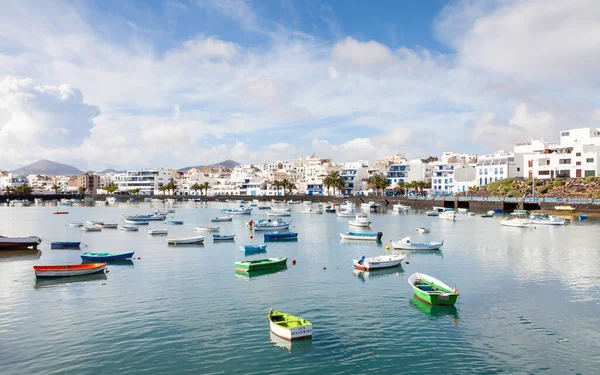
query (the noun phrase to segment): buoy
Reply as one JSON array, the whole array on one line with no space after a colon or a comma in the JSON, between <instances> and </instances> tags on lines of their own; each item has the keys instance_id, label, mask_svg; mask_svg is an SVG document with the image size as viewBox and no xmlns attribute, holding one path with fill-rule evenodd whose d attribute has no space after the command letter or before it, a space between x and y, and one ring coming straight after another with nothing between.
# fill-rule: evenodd
<instances>
[{"instance_id":1,"label":"buoy","mask_svg":"<svg viewBox=\"0 0 600 375\"><path fill-rule=\"evenodd\" d=\"M296 260L294 258L292 261L293 266L294 265L296 264Z\"/></svg>"},{"instance_id":2,"label":"buoy","mask_svg":"<svg viewBox=\"0 0 600 375\"><path fill-rule=\"evenodd\" d=\"M326 270L326 267L323 267L323 270Z\"/></svg>"},{"instance_id":3,"label":"buoy","mask_svg":"<svg viewBox=\"0 0 600 375\"><path fill-rule=\"evenodd\" d=\"M138 256L138 258L136 259L140 260L142 258Z\"/></svg>"},{"instance_id":4,"label":"buoy","mask_svg":"<svg viewBox=\"0 0 600 375\"><path fill-rule=\"evenodd\" d=\"M410 264L407 260L405 263L406 264Z\"/></svg>"},{"instance_id":5,"label":"buoy","mask_svg":"<svg viewBox=\"0 0 600 375\"><path fill-rule=\"evenodd\" d=\"M387 250L385 251L389 250L389 245L386 245L385 249Z\"/></svg>"},{"instance_id":6,"label":"buoy","mask_svg":"<svg viewBox=\"0 0 600 375\"><path fill-rule=\"evenodd\" d=\"M252 236L251 234L250 239L253 239L253 235Z\"/></svg>"}]
</instances>

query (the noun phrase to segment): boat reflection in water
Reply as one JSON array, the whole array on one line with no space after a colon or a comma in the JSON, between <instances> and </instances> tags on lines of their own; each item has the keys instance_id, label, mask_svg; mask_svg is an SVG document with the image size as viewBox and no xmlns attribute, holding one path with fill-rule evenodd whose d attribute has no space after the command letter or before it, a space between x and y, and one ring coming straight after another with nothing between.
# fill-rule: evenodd
<instances>
[{"instance_id":1,"label":"boat reflection in water","mask_svg":"<svg viewBox=\"0 0 600 375\"><path fill-rule=\"evenodd\" d=\"M121 260L103 261L104 262L111 266L125 266L134 267L134 263L132 259L119 259ZM98 263L98 261L92 260L82 260L82 264L87 263Z\"/></svg>"},{"instance_id":2,"label":"boat reflection in water","mask_svg":"<svg viewBox=\"0 0 600 375\"><path fill-rule=\"evenodd\" d=\"M249 279L259 276L260 276L277 273L280 272L287 270L287 265L284 265L284 266L268 268L268 269L253 271L248 272L240 270L236 270L235 273L238 276Z\"/></svg>"},{"instance_id":3,"label":"boat reflection in water","mask_svg":"<svg viewBox=\"0 0 600 375\"><path fill-rule=\"evenodd\" d=\"M279 347L283 349L289 353L297 353L312 350L312 339L308 339L292 340L293 341L286 340L276 335L272 332L270 332L270 340L273 345Z\"/></svg>"},{"instance_id":4,"label":"boat reflection in water","mask_svg":"<svg viewBox=\"0 0 600 375\"><path fill-rule=\"evenodd\" d=\"M4 250L0 251L0 262L14 261L31 260L36 260L40 258L42 253L41 250L33 249L22 249L20 250Z\"/></svg>"},{"instance_id":5,"label":"boat reflection in water","mask_svg":"<svg viewBox=\"0 0 600 375\"><path fill-rule=\"evenodd\" d=\"M37 289L64 286L68 284L84 282L95 281L102 281L107 280L107 276L103 271L98 273L90 274L86 275L65 277L45 278L35 278L34 288Z\"/></svg>"},{"instance_id":6,"label":"boat reflection in water","mask_svg":"<svg viewBox=\"0 0 600 375\"><path fill-rule=\"evenodd\" d=\"M441 256L443 259L443 254L442 250L407 250L391 249L391 252L395 254L400 253L404 253L408 255L413 255L417 254L422 255L426 255Z\"/></svg>"},{"instance_id":7,"label":"boat reflection in water","mask_svg":"<svg viewBox=\"0 0 600 375\"><path fill-rule=\"evenodd\" d=\"M386 276L390 276L390 277L403 275L404 271L400 265L399 266L368 271L353 269L353 274L357 277L363 282L368 280Z\"/></svg>"},{"instance_id":8,"label":"boat reflection in water","mask_svg":"<svg viewBox=\"0 0 600 375\"><path fill-rule=\"evenodd\" d=\"M434 317L446 316L450 316L454 318L454 325L458 324L458 320L459 318L457 308L453 305L432 305L425 302L421 300L415 296L410 300L410 305L429 316Z\"/></svg>"}]
</instances>

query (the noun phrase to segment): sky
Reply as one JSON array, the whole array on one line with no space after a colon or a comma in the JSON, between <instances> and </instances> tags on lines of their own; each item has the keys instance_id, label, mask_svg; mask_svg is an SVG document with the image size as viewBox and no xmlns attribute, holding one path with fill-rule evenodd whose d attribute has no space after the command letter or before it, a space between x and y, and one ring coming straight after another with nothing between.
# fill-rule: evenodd
<instances>
[{"instance_id":1,"label":"sky","mask_svg":"<svg viewBox=\"0 0 600 375\"><path fill-rule=\"evenodd\" d=\"M448 151L484 154L511 149L515 143L534 139L557 140L560 129L600 126L600 2L595 0L465 1L304 0L252 1L235 0L99 1L0 0L0 169L10 170L43 158L74 165L82 169L166 167L177 168L232 159L242 163L260 163L315 154L338 161L371 160L401 152L412 159Z\"/></svg>"}]
</instances>

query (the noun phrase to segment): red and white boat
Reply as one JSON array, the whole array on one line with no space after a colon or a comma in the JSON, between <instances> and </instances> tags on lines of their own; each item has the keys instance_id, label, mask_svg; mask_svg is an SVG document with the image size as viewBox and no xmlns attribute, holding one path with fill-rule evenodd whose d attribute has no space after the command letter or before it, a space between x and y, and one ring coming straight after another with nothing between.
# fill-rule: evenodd
<instances>
[{"instance_id":1,"label":"red and white boat","mask_svg":"<svg viewBox=\"0 0 600 375\"><path fill-rule=\"evenodd\" d=\"M367 271L371 270L378 269L393 267L397 266L405 259L405 255L383 255L379 256L373 257L368 257L362 256L361 258L357 258L353 259L354 267L355 269Z\"/></svg>"},{"instance_id":2,"label":"red and white boat","mask_svg":"<svg viewBox=\"0 0 600 375\"><path fill-rule=\"evenodd\" d=\"M0 250L17 249L25 249L31 247L37 248L37 246L43 241L39 237L35 236L23 237L8 237L0 236Z\"/></svg>"},{"instance_id":3,"label":"red and white boat","mask_svg":"<svg viewBox=\"0 0 600 375\"><path fill-rule=\"evenodd\" d=\"M104 271L108 263L89 263L87 264L59 265L39 266L33 266L34 271L36 277L54 277L77 276L90 274Z\"/></svg>"}]
</instances>

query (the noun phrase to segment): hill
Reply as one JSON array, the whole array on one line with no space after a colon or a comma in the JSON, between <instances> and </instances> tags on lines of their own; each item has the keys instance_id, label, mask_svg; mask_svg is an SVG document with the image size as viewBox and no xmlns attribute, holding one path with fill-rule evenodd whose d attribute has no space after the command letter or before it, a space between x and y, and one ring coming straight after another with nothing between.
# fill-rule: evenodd
<instances>
[{"instance_id":1,"label":"hill","mask_svg":"<svg viewBox=\"0 0 600 375\"><path fill-rule=\"evenodd\" d=\"M208 166L209 167L215 167L222 166L231 169L241 164L237 162L230 159L218 163L214 164ZM178 171L182 172L186 172L190 170L191 169L201 169L207 166L206 166L200 165L202 166L192 166L179 169Z\"/></svg>"},{"instance_id":2,"label":"hill","mask_svg":"<svg viewBox=\"0 0 600 375\"><path fill-rule=\"evenodd\" d=\"M110 168L108 169L106 169L99 172L93 172L99 174L115 173L119 174L120 173L124 173L127 171L123 170L118 170Z\"/></svg>"},{"instance_id":3,"label":"hill","mask_svg":"<svg viewBox=\"0 0 600 375\"><path fill-rule=\"evenodd\" d=\"M42 159L21 168L11 171L12 173L24 175L34 174L55 175L63 175L67 176L74 175L79 175L84 172L72 166L51 161L50 160Z\"/></svg>"}]
</instances>

